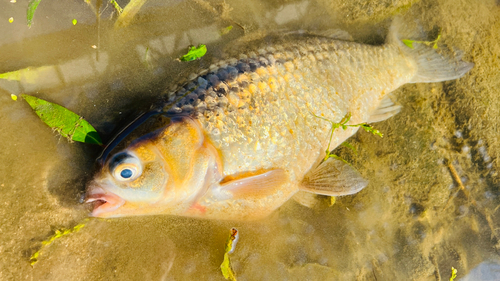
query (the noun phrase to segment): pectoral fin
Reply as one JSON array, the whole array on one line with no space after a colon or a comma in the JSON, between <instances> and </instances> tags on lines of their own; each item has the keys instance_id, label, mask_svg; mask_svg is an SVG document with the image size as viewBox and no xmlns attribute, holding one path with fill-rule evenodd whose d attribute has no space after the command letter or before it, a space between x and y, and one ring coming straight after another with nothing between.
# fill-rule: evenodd
<instances>
[{"instance_id":1,"label":"pectoral fin","mask_svg":"<svg viewBox=\"0 0 500 281\"><path fill-rule=\"evenodd\" d=\"M368 183L354 168L340 160L334 158L330 158L323 162L316 168L308 172L302 181L300 187L301 190L323 195L334 196L350 195L358 192L364 188Z\"/></svg>"},{"instance_id":2,"label":"pectoral fin","mask_svg":"<svg viewBox=\"0 0 500 281\"><path fill-rule=\"evenodd\" d=\"M230 181L223 181L220 189L233 195L233 198L264 197L275 194L281 189L284 184L288 184L289 181L288 176L284 170L280 169L273 170L261 173L229 180Z\"/></svg>"}]
</instances>

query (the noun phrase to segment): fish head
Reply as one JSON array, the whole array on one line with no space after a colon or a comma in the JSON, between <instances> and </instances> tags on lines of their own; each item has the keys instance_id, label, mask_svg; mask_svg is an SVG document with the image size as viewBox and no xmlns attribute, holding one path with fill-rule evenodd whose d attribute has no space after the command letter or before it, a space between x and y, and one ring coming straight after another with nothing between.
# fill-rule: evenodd
<instances>
[{"instance_id":1,"label":"fish head","mask_svg":"<svg viewBox=\"0 0 500 281\"><path fill-rule=\"evenodd\" d=\"M94 207L91 215L95 217L116 217L155 214L181 214L197 199L199 194L207 190L209 185L214 179L218 171L217 159L218 155L214 148L207 145L200 127L192 120L177 122L140 138L133 142L125 149L111 156L87 187L86 202L93 202Z\"/></svg>"},{"instance_id":2,"label":"fish head","mask_svg":"<svg viewBox=\"0 0 500 281\"><path fill-rule=\"evenodd\" d=\"M159 201L164 194L164 187L168 180L168 174L165 169L165 164L155 148L153 143L147 140L143 140L132 145L126 149L113 155L102 168L90 184L87 191L87 202L95 202L92 216L101 217L123 216L136 209L140 209L141 205L149 204L153 204Z\"/></svg>"}]
</instances>

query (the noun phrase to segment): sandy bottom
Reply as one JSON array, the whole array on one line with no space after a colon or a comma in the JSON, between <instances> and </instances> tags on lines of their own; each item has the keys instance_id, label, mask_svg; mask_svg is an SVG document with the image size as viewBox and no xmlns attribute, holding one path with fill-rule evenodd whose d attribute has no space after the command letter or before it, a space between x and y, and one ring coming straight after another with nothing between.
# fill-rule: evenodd
<instances>
[{"instance_id":1,"label":"sandy bottom","mask_svg":"<svg viewBox=\"0 0 500 281\"><path fill-rule=\"evenodd\" d=\"M462 280L493 280L500 275L499 243L500 231L498 160L500 155L499 122L500 7L496 1L478 0L370 1L298 1L210 1L147 2L129 27L114 30L112 25L116 17L111 6L103 11L98 40L94 14L83 1L60 4L42 1L36 13L34 25L29 30L25 24L25 6L20 3L1 3L0 73L30 67L37 76L21 77L20 81L0 80L0 203L0 280L223 280L219 268L230 227L238 227L240 239L231 259L238 280L448 280L453 266ZM339 28L349 31L357 42L379 44L383 42L392 16L398 14L417 27L431 40L441 33L440 48L443 52L463 52L464 60L475 62L475 68L461 80L431 84L407 84L392 95L403 108L400 114L374 126L384 134L383 139L361 131L348 141L358 153L343 147L336 152L352 163L371 183L357 195L338 198L336 204L329 208L327 198L319 197L313 209L289 202L265 220L251 223L206 221L164 216L84 221L88 210L79 202L86 181L91 177L99 147L63 140L43 124L24 101L12 101L10 94L28 93L60 104L84 116L106 139L152 102L159 93L178 78L210 63L231 41L247 35L273 30L321 30ZM86 225L79 231L63 237L43 248L36 264L32 268L28 260L56 230L72 227L82 222ZM174 61L189 45L209 45L207 57L199 61L184 64ZM231 24L234 28L223 36L220 31ZM79 24L71 25L75 17Z\"/></svg>"}]
</instances>

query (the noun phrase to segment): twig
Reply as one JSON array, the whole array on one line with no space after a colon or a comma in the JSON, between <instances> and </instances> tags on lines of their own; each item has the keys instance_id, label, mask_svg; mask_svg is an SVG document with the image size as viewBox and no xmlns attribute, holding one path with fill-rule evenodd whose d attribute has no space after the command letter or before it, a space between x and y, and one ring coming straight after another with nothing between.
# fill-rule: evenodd
<instances>
[{"instance_id":1,"label":"twig","mask_svg":"<svg viewBox=\"0 0 500 281\"><path fill-rule=\"evenodd\" d=\"M477 208L477 204L470 194L470 193L464 186L462 182L458 173L453 165L451 160L447 160L448 163L447 166L453 179L457 184L461 191L463 191L469 201ZM447 209L448 206L451 201L455 196L450 195L450 196L443 210Z\"/></svg>"}]
</instances>

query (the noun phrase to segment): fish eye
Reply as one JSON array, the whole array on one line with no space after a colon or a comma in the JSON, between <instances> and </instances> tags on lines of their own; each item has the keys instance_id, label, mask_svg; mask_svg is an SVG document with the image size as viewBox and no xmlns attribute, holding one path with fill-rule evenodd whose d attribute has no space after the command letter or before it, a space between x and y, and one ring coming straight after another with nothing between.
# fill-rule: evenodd
<instances>
[{"instance_id":1,"label":"fish eye","mask_svg":"<svg viewBox=\"0 0 500 281\"><path fill-rule=\"evenodd\" d=\"M119 180L122 181L127 181L135 179L140 175L140 172L139 167L136 166L132 163L124 163L122 164L117 166L114 172L114 177Z\"/></svg>"},{"instance_id":2,"label":"fish eye","mask_svg":"<svg viewBox=\"0 0 500 281\"><path fill-rule=\"evenodd\" d=\"M109 166L111 172L115 179L121 181L129 181L133 180L137 178L141 175L142 171L142 167L141 162L136 156L128 153L119 153L110 161Z\"/></svg>"},{"instance_id":3,"label":"fish eye","mask_svg":"<svg viewBox=\"0 0 500 281\"><path fill-rule=\"evenodd\" d=\"M123 169L120 174L121 176L122 177L127 179L131 177L132 177L133 173L131 169L125 168L127 169Z\"/></svg>"}]
</instances>

